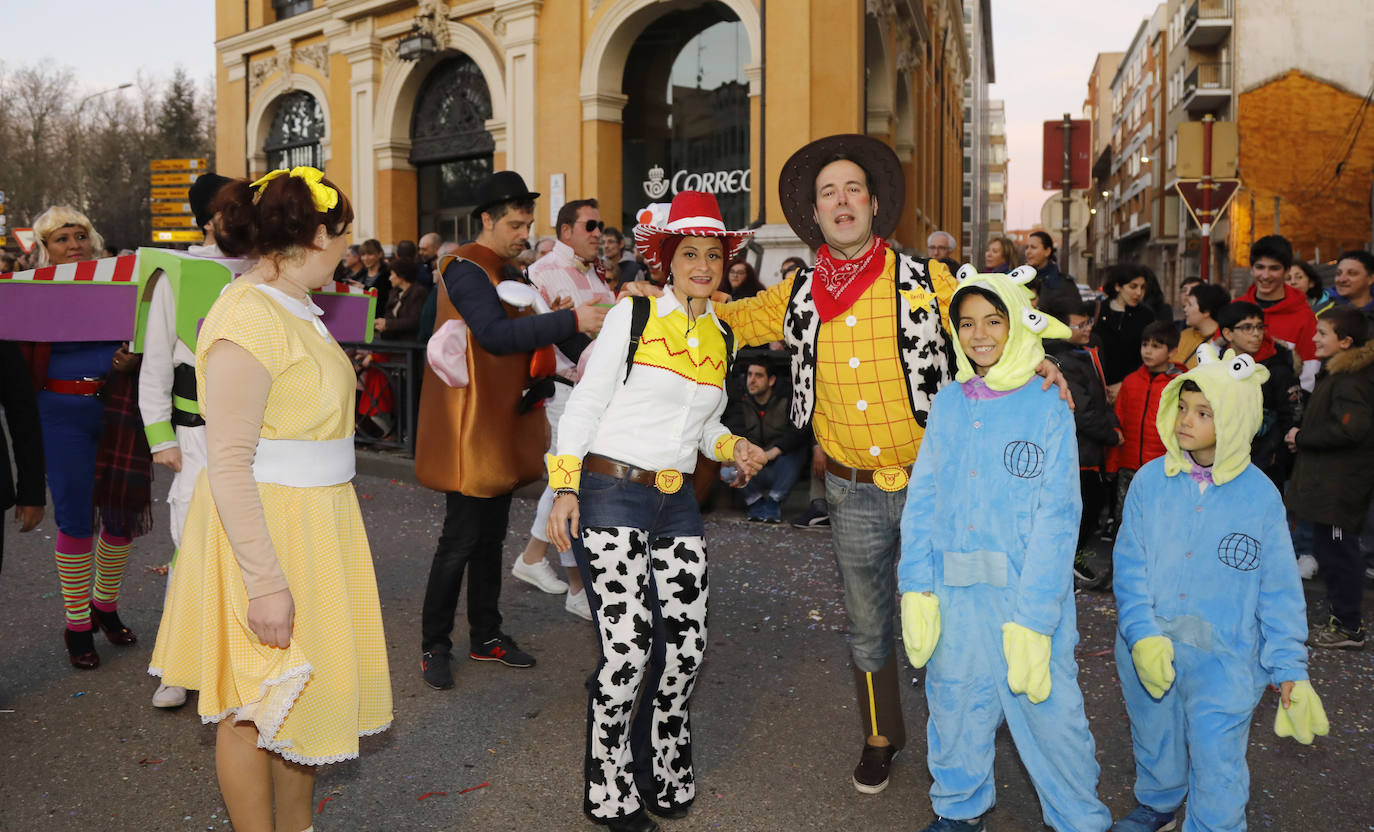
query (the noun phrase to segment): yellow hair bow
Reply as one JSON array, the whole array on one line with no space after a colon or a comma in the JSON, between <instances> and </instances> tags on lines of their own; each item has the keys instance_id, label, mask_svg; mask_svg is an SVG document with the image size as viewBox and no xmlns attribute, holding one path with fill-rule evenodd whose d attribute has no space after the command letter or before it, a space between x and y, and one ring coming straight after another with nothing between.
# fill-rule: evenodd
<instances>
[{"instance_id":1,"label":"yellow hair bow","mask_svg":"<svg viewBox=\"0 0 1374 832\"><path fill-rule=\"evenodd\" d=\"M298 166L290 170L280 169L272 171L251 184L252 188L260 193L265 185L279 176L287 175L304 180L310 189L317 212L324 213L334 208L338 203L339 195L336 189L323 184L323 172L313 167L305 166Z\"/></svg>"}]
</instances>

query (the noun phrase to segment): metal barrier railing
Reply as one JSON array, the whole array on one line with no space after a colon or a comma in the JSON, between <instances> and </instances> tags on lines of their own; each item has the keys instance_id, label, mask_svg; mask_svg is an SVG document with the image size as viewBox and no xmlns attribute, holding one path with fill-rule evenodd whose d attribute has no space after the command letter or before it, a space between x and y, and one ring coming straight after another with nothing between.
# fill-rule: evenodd
<instances>
[{"instance_id":1,"label":"metal barrier railing","mask_svg":"<svg viewBox=\"0 0 1374 832\"><path fill-rule=\"evenodd\" d=\"M355 432L355 440L357 444L375 448L401 451L413 459L415 451L415 432L421 382L424 375L425 345L414 341L396 341L377 339L370 344L354 342L341 342L341 346L351 354L373 354L373 360L369 365L385 374L393 403L391 431L378 438Z\"/></svg>"}]
</instances>

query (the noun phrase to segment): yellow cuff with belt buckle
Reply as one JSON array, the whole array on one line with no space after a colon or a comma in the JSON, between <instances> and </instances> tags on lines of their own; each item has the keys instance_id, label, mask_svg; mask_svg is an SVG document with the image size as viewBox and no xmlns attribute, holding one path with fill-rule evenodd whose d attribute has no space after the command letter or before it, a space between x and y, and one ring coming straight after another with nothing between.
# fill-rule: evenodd
<instances>
[{"instance_id":1,"label":"yellow cuff with belt buckle","mask_svg":"<svg viewBox=\"0 0 1374 832\"><path fill-rule=\"evenodd\" d=\"M731 434L724 434L715 441L714 448L714 456L716 461L725 462L729 462L733 460L734 456L734 451L737 444L743 437Z\"/></svg>"},{"instance_id":2,"label":"yellow cuff with belt buckle","mask_svg":"<svg viewBox=\"0 0 1374 832\"><path fill-rule=\"evenodd\" d=\"M555 491L565 490L578 491L580 484L580 476L582 469L582 459L573 455L559 455L545 454L550 488Z\"/></svg>"}]
</instances>

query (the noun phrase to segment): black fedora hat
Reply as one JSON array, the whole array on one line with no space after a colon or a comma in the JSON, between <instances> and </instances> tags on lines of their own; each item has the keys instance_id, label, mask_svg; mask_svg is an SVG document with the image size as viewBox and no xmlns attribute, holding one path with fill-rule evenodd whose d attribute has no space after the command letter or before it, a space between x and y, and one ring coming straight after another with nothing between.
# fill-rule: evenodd
<instances>
[{"instance_id":1,"label":"black fedora hat","mask_svg":"<svg viewBox=\"0 0 1374 832\"><path fill-rule=\"evenodd\" d=\"M531 201L537 199L541 194L529 191L520 173L507 170L494 172L479 184L476 190L477 205L474 210L474 215L479 215L484 209L497 204L516 201Z\"/></svg>"},{"instance_id":2,"label":"black fedora hat","mask_svg":"<svg viewBox=\"0 0 1374 832\"><path fill-rule=\"evenodd\" d=\"M823 234L814 217L814 191L816 178L823 167L838 157L846 158L860 165L869 175L871 193L878 198L878 209L873 221L873 234L887 239L895 231L903 209L905 197L905 181L900 162L892 148L875 138L857 134L838 134L818 139L797 150L785 163L779 176L779 198L790 228L812 249L817 249L825 242Z\"/></svg>"}]
</instances>

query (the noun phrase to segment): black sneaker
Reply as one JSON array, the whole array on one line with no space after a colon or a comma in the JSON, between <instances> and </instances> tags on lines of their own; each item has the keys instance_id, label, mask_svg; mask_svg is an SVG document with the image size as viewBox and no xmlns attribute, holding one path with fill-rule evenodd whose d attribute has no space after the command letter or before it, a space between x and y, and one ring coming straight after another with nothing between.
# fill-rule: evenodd
<instances>
[{"instance_id":1,"label":"black sneaker","mask_svg":"<svg viewBox=\"0 0 1374 832\"><path fill-rule=\"evenodd\" d=\"M434 689L439 690L451 689L454 685L451 668L451 654L447 651L433 650L422 653L422 675L425 683Z\"/></svg>"},{"instance_id":2,"label":"black sneaker","mask_svg":"<svg viewBox=\"0 0 1374 832\"><path fill-rule=\"evenodd\" d=\"M1075 589L1084 590L1105 590L1111 587L1112 567L1110 556L1102 557L1091 547L1085 547L1076 554L1073 569Z\"/></svg>"},{"instance_id":3,"label":"black sneaker","mask_svg":"<svg viewBox=\"0 0 1374 832\"><path fill-rule=\"evenodd\" d=\"M1366 639L1366 632L1364 628L1352 629L1342 626L1336 618L1331 617L1327 625L1311 633L1308 640L1309 644L1315 647L1334 649L1362 649Z\"/></svg>"},{"instance_id":4,"label":"black sneaker","mask_svg":"<svg viewBox=\"0 0 1374 832\"><path fill-rule=\"evenodd\" d=\"M865 794L876 794L884 790L888 785L891 761L899 751L896 747L889 745L880 747L865 743L861 758L853 773L852 781L858 791Z\"/></svg>"},{"instance_id":5,"label":"black sneaker","mask_svg":"<svg viewBox=\"0 0 1374 832\"><path fill-rule=\"evenodd\" d=\"M828 506L824 499L814 499L810 504L806 512L791 521L791 525L795 528L806 529L828 529L830 525Z\"/></svg>"},{"instance_id":6,"label":"black sneaker","mask_svg":"<svg viewBox=\"0 0 1374 832\"><path fill-rule=\"evenodd\" d=\"M534 658L521 650L512 638L504 634L497 636L471 648L469 654L469 658L476 661L496 661L510 667L521 668L533 667L536 663Z\"/></svg>"}]
</instances>

